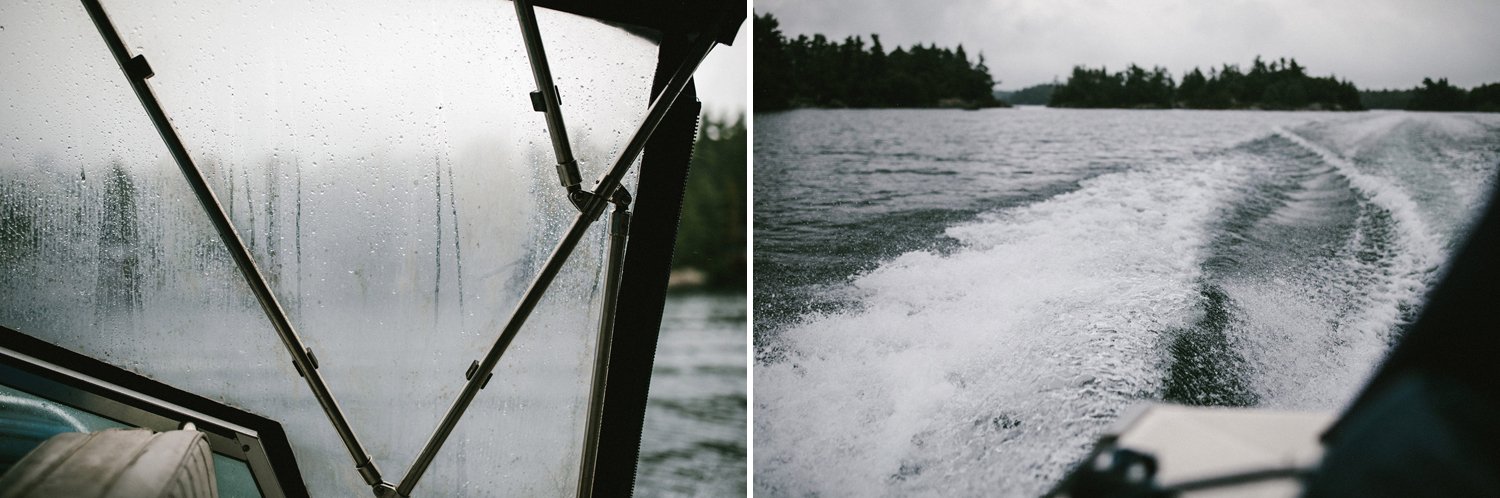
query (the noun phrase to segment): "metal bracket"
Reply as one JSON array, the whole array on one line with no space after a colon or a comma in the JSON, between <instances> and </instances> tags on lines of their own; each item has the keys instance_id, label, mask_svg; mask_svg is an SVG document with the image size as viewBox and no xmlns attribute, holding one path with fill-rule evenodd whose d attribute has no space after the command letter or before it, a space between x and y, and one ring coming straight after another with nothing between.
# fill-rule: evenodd
<instances>
[{"instance_id":1,"label":"metal bracket","mask_svg":"<svg viewBox=\"0 0 1500 498\"><path fill-rule=\"evenodd\" d=\"M621 209L628 209L633 200L633 196L622 186L615 189L611 196L611 202Z\"/></svg>"},{"instance_id":2,"label":"metal bracket","mask_svg":"<svg viewBox=\"0 0 1500 498\"><path fill-rule=\"evenodd\" d=\"M359 441L342 410L316 369L316 360L299 336L230 219L187 150L146 80L155 74L143 54L131 57L126 46L98 0L80 0L174 160L244 279L255 296L270 324L293 359L294 367L305 381L368 484L373 486L382 482L369 454Z\"/></svg>"},{"instance_id":3,"label":"metal bracket","mask_svg":"<svg viewBox=\"0 0 1500 498\"><path fill-rule=\"evenodd\" d=\"M305 352L308 358L307 367L314 369L319 368L318 361L310 348L306 348ZM293 365L300 377L304 378L308 375L302 363L298 362L294 356L293 361Z\"/></svg>"},{"instance_id":4,"label":"metal bracket","mask_svg":"<svg viewBox=\"0 0 1500 498\"><path fill-rule=\"evenodd\" d=\"M154 72L144 55L139 54L129 60L129 64L127 68L127 72L130 77L142 80L148 79L154 76Z\"/></svg>"},{"instance_id":5,"label":"metal bracket","mask_svg":"<svg viewBox=\"0 0 1500 498\"><path fill-rule=\"evenodd\" d=\"M529 94L534 111L539 112L547 112L545 101L541 92L537 91L534 91Z\"/></svg>"},{"instance_id":6,"label":"metal bracket","mask_svg":"<svg viewBox=\"0 0 1500 498\"><path fill-rule=\"evenodd\" d=\"M536 274L482 361L476 362L475 374L491 374L501 358L590 226L603 212L605 205L604 199L627 198L619 193L622 179L645 147L652 134L665 118L673 104L692 80L693 73L711 51L716 41L710 36L701 36L689 45L684 59L673 71L648 108L646 115L612 166L597 182L595 192L586 194L584 208L574 220ZM470 375L461 391L431 434L397 488L398 495L408 497L482 386ZM515 0L519 17L531 19L530 28L535 29L535 19L527 0ZM535 49L528 41L528 51Z\"/></svg>"},{"instance_id":7,"label":"metal bracket","mask_svg":"<svg viewBox=\"0 0 1500 498\"><path fill-rule=\"evenodd\" d=\"M534 11L528 0L515 0L515 7L533 74L538 90L530 93L531 104L535 111L545 113L548 132L555 152L560 183L568 190L570 199L582 210L582 206L575 197L582 179L577 163L573 155L560 108L561 104L558 89L553 82Z\"/></svg>"},{"instance_id":8,"label":"metal bracket","mask_svg":"<svg viewBox=\"0 0 1500 498\"><path fill-rule=\"evenodd\" d=\"M602 208L596 211L592 203L601 202L610 202L627 210L633 200L632 196L622 187L617 187L610 195L609 199L605 199L596 192L579 189L569 192L569 199L582 213L595 212L594 216L591 221L596 220L603 212Z\"/></svg>"},{"instance_id":9,"label":"metal bracket","mask_svg":"<svg viewBox=\"0 0 1500 498\"><path fill-rule=\"evenodd\" d=\"M479 362L475 359L471 364L465 374L465 380L471 380L476 372L479 368ZM493 376L493 372L490 372L480 385L480 389L484 389Z\"/></svg>"},{"instance_id":10,"label":"metal bracket","mask_svg":"<svg viewBox=\"0 0 1500 498\"><path fill-rule=\"evenodd\" d=\"M372 486L376 497L379 498L392 498L401 497L394 485L387 482L380 482Z\"/></svg>"},{"instance_id":11,"label":"metal bracket","mask_svg":"<svg viewBox=\"0 0 1500 498\"><path fill-rule=\"evenodd\" d=\"M546 97L541 91L534 91L529 94L532 105L535 112L548 112ZM560 92L554 84L552 95L560 108L561 105Z\"/></svg>"}]
</instances>

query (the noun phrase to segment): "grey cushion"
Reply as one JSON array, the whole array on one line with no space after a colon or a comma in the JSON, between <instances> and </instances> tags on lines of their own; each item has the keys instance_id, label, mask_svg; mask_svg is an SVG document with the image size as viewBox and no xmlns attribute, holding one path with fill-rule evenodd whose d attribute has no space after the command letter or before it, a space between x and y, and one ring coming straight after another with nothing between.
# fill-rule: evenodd
<instances>
[{"instance_id":1,"label":"grey cushion","mask_svg":"<svg viewBox=\"0 0 1500 498\"><path fill-rule=\"evenodd\" d=\"M133 498L218 498L211 452L204 436L196 431L182 430L159 433L144 429L111 429L92 433L69 432L53 436L22 459L0 479L0 498L40 498L49 497L99 498L108 497Z\"/></svg>"}]
</instances>

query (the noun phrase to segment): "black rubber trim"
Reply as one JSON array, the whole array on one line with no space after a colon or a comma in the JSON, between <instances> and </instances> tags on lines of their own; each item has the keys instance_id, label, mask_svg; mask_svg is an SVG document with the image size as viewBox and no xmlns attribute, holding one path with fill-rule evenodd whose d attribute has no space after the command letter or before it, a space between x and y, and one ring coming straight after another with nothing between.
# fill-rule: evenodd
<instances>
[{"instance_id":1,"label":"black rubber trim","mask_svg":"<svg viewBox=\"0 0 1500 498\"><path fill-rule=\"evenodd\" d=\"M308 493L285 433L279 422L168 385L90 357L30 336L0 325L0 344L15 351L119 386L194 411L254 430L284 492L289 497L307 497ZM103 389L84 381L64 375L0 354L0 363L87 392L146 411L166 416L174 416L152 406L142 406L140 402L122 393ZM221 427L206 427L210 423L204 422L205 427L222 433L234 431Z\"/></svg>"},{"instance_id":2,"label":"black rubber trim","mask_svg":"<svg viewBox=\"0 0 1500 498\"><path fill-rule=\"evenodd\" d=\"M644 148L636 205L623 264L602 421L593 496L630 496L633 491L644 416L674 248L701 104L697 101L694 83L689 83ZM689 43L684 35L662 39L652 95L657 94L683 58Z\"/></svg>"}]
</instances>

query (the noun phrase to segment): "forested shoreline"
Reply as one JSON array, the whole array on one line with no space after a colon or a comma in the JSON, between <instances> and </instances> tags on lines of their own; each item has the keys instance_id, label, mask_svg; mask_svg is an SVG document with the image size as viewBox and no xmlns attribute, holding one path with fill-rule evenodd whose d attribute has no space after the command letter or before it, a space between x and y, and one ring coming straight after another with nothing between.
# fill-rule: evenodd
<instances>
[{"instance_id":1,"label":"forested shoreline","mask_svg":"<svg viewBox=\"0 0 1500 498\"><path fill-rule=\"evenodd\" d=\"M1313 77L1294 59L1280 59L1267 63L1257 56L1249 71L1242 71L1238 65L1226 64L1205 74L1196 67L1185 74L1179 85L1165 68L1157 67L1147 70L1133 64L1123 71L1111 73L1104 68L1094 69L1076 66L1067 81L1055 88L1048 103L1049 107L1095 108L1146 108L1316 110L1364 110L1358 90L1353 83L1332 76Z\"/></svg>"},{"instance_id":2,"label":"forested shoreline","mask_svg":"<svg viewBox=\"0 0 1500 498\"><path fill-rule=\"evenodd\" d=\"M1075 108L1298 110L1359 111L1370 109L1399 109L1415 111L1500 112L1500 83L1483 84L1467 90L1442 79L1424 78L1421 85L1407 90L1360 90L1352 81L1334 76L1313 76L1292 57L1268 61L1256 56L1247 70L1234 63L1204 70L1195 67L1182 75L1180 82L1164 67L1145 68L1132 64L1119 71L1075 65L1066 81L1039 84L1012 91L999 91L982 54L972 60L961 44L953 49L919 44L887 51L877 34L870 34L868 46L864 37L852 36L836 42L820 34L787 36L772 13L754 15L754 110L758 112L803 108L961 108L1008 107L1012 104Z\"/></svg>"},{"instance_id":3,"label":"forested shoreline","mask_svg":"<svg viewBox=\"0 0 1500 498\"><path fill-rule=\"evenodd\" d=\"M871 35L869 46L860 36L848 37L841 42L829 40L821 34L789 38L781 33L778 22L770 13L753 17L755 63L754 90L756 111L767 111L806 107L859 108L884 107L919 108L946 107L974 108L1005 106L991 94L995 83L981 55L972 60L961 45L954 49L920 44L887 52L878 35Z\"/></svg>"},{"instance_id":4,"label":"forested shoreline","mask_svg":"<svg viewBox=\"0 0 1500 498\"><path fill-rule=\"evenodd\" d=\"M743 292L746 287L746 208L747 190L746 179L747 131L745 116L741 114L733 118L705 117L695 145L688 177L679 232L674 248L673 269L701 273L703 282L691 282L712 290Z\"/></svg>"},{"instance_id":5,"label":"forested shoreline","mask_svg":"<svg viewBox=\"0 0 1500 498\"><path fill-rule=\"evenodd\" d=\"M1417 111L1443 111L1500 112L1500 83L1481 84L1469 90L1451 85L1445 77L1436 81L1425 77L1421 86L1404 90L1378 90L1361 92L1361 97L1367 107L1374 109L1397 109Z\"/></svg>"}]
</instances>

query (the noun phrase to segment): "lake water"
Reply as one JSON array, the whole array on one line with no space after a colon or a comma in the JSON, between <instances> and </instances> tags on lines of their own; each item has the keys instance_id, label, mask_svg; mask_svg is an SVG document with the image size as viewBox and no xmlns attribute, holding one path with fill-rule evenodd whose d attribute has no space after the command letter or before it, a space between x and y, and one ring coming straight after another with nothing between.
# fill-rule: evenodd
<instances>
[{"instance_id":1,"label":"lake water","mask_svg":"<svg viewBox=\"0 0 1500 498\"><path fill-rule=\"evenodd\" d=\"M745 332L747 327L746 299L745 295L683 294L668 296L654 366L643 433L635 494L639 496L744 496L746 487L747 446L746 435L747 408Z\"/></svg>"},{"instance_id":2,"label":"lake water","mask_svg":"<svg viewBox=\"0 0 1500 498\"><path fill-rule=\"evenodd\" d=\"M1346 403L1411 319L1491 188L1500 159L1500 116L1475 114L1076 110L1030 108L972 112L919 110L799 111L755 116L755 490L768 496L1037 495L1062 476L1101 431L1134 404L1162 400L1191 404L1331 410Z\"/></svg>"}]
</instances>

